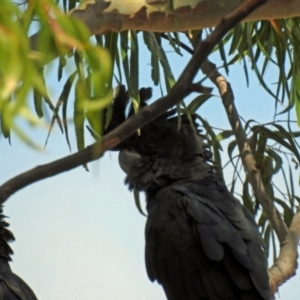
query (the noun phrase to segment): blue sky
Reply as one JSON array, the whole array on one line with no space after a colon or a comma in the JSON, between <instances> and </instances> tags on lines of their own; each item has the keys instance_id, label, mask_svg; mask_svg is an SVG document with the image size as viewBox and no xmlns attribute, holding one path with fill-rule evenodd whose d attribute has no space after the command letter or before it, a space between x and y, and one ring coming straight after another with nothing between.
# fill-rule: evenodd
<instances>
[{"instance_id":1,"label":"blue sky","mask_svg":"<svg viewBox=\"0 0 300 300\"><path fill-rule=\"evenodd\" d=\"M118 165L117 153L107 153L102 159L89 165L90 172L86 172L82 167L76 169L34 184L16 193L5 204L4 212L9 218L10 227L17 240L11 245L15 253L13 257L12 269L30 285L41 300L83 300L87 299L124 300L130 299L149 300L165 300L162 288L148 280L144 265L144 227L146 219L137 212L132 195L123 184L124 176ZM0 184L14 176L35 166L53 161L70 153L64 137L56 126L45 151L39 152L29 148L13 135L12 146L0 136ZM241 65L230 68L229 80L232 85L239 113L246 119L254 118L261 122L272 121L274 101L259 85L255 75L250 75L250 88L246 88L246 82ZM200 109L199 114L216 127L230 129L220 98L214 97ZM299 275L282 286L278 299L291 300L297 299L300 293ZM143 56L143 70L140 75L140 86L151 86L149 67L150 59L145 52ZM24 125L36 142L43 146L48 131L43 128L31 128ZM54 73L49 73L48 80L50 93L54 102L61 90L61 85L56 82ZM176 59L175 77L177 78L188 57L179 58L177 54L169 53L170 62ZM274 72L270 69L266 76L268 82L275 82ZM159 97L159 90L155 88L153 100ZM214 54L214 62L218 64L220 60ZM75 152L74 136L72 143ZM69 129L72 133L72 124Z\"/></svg>"}]
</instances>

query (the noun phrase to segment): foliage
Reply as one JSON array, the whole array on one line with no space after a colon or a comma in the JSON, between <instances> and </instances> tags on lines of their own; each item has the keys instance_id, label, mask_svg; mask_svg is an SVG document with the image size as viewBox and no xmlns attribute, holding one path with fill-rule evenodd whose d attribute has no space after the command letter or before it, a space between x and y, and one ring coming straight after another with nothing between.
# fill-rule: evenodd
<instances>
[{"instance_id":1,"label":"foliage","mask_svg":"<svg viewBox=\"0 0 300 300\"><path fill-rule=\"evenodd\" d=\"M107 97L111 94L112 72L111 61L108 51L89 42L89 34L85 27L76 20L67 16L60 11L54 2L49 0L31 1L23 5L14 5L9 1L5 0L1 3L0 18L0 28L1 32L0 45L1 56L0 69L0 93L1 129L4 138L10 138L10 130L14 131L19 137L32 146L36 146L28 136L22 130L17 122L17 117L21 117L33 125L41 124L40 120L44 115L45 106L48 106L62 129L62 122L58 112L61 104L66 98L69 90L68 85L75 84L77 88L76 98L74 107L79 148L83 147L80 136L82 135L82 114L85 107L82 103L84 98L87 102L87 117L91 123L95 123L93 114L103 106L102 99L108 102ZM47 92L47 84L44 77L43 66L50 61L57 54L61 57L58 72L58 78L62 78L62 70L66 63L66 58L73 55L76 66L76 79L70 76L61 95L61 98L55 106ZM30 40L28 35L39 27L40 37ZM36 115L31 111L29 99L33 99ZM76 52L69 51L76 47Z\"/></svg>"}]
</instances>

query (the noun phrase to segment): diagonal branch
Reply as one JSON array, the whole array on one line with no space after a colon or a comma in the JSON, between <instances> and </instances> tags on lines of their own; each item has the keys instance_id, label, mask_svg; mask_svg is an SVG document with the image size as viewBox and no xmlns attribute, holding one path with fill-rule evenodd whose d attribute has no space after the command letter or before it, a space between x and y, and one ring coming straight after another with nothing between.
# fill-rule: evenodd
<instances>
[{"instance_id":1,"label":"diagonal branch","mask_svg":"<svg viewBox=\"0 0 300 300\"><path fill-rule=\"evenodd\" d=\"M277 291L278 286L294 275L297 267L297 248L300 237L300 211L297 212L293 218L290 228L288 229L280 214L276 208L272 200L267 193L262 180L259 166L255 160L248 140L242 125L236 108L234 102L234 97L230 85L222 75L218 71L215 65L207 60L200 68L218 88L223 101L226 112L237 142L244 167L255 194L256 198L261 205L277 235L280 245L280 253L273 266L269 269L269 273L271 289L273 294Z\"/></svg>"},{"instance_id":2,"label":"diagonal branch","mask_svg":"<svg viewBox=\"0 0 300 300\"><path fill-rule=\"evenodd\" d=\"M194 54L185 68L177 82L168 95L156 101L152 104L144 108L138 113L132 116L121 125L111 132L103 137L101 141L94 144L74 154L44 165L38 166L11 179L4 183L0 188L0 203L6 201L12 194L25 187L35 182L70 170L101 157L104 152L114 147L132 135L137 129L142 127L149 123L161 115L167 110L178 103L193 90L193 86L192 82L201 65L205 60L209 54L227 32L231 29L244 18L254 11L258 7L265 3L267 0L247 0L234 11L222 19L208 38L197 47Z\"/></svg>"}]
</instances>

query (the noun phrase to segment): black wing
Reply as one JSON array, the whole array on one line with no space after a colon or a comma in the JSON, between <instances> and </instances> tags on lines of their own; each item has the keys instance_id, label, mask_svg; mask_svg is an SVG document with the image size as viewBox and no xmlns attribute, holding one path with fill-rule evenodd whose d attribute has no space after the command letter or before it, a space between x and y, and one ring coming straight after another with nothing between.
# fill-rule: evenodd
<instances>
[{"instance_id":1,"label":"black wing","mask_svg":"<svg viewBox=\"0 0 300 300\"><path fill-rule=\"evenodd\" d=\"M9 242L14 240L14 237L11 231L10 232L7 228L9 224L3 220L2 208L0 205L0 300L37 300L37 298L31 289L22 279L12 272L9 263L10 259L10 255L13 253L8 243Z\"/></svg>"},{"instance_id":2,"label":"black wing","mask_svg":"<svg viewBox=\"0 0 300 300\"><path fill-rule=\"evenodd\" d=\"M178 182L168 187L161 189L149 203L148 208L149 214L146 229L146 264L148 275L151 280L156 280L162 285L169 300L199 300L203 299L220 300L255 300L270 299L269 285L265 258L262 248L263 242L251 217L241 205L222 185L216 186L213 176L196 183L186 182Z\"/></svg>"}]
</instances>

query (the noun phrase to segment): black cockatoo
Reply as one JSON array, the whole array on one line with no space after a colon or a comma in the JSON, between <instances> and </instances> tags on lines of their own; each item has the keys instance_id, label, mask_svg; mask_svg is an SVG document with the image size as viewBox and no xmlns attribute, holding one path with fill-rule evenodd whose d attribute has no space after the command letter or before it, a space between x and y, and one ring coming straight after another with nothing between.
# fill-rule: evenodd
<instances>
[{"instance_id":1,"label":"black cockatoo","mask_svg":"<svg viewBox=\"0 0 300 300\"><path fill-rule=\"evenodd\" d=\"M146 243L145 256L147 273L151 281L155 280L162 285L168 300L267 300L271 299L263 240L251 215L232 195L218 176L210 162L211 156L205 145L194 120L190 123L189 119L183 115L180 129L178 130L177 117L166 118L167 114L141 129L141 135L136 134L120 145L119 162L122 169L127 174L126 181L130 189L135 188L146 193L148 216L145 233ZM127 102L116 99L114 104L120 104L115 112L115 116L122 116L120 108Z\"/></svg>"},{"instance_id":2,"label":"black cockatoo","mask_svg":"<svg viewBox=\"0 0 300 300\"><path fill-rule=\"evenodd\" d=\"M38 300L34 293L31 289L22 279L12 272L9 263L10 259L11 260L10 256L13 252L8 243L9 242L14 240L13 233L6 228L10 225L4 221L4 217L2 208L0 205L0 300Z\"/></svg>"}]
</instances>

